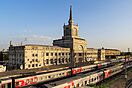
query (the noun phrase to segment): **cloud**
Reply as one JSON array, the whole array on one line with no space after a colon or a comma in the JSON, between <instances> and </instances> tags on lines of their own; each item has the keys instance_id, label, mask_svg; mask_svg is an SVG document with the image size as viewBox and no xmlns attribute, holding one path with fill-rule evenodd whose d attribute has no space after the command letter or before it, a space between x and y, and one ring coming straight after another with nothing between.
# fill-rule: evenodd
<instances>
[{"instance_id":1,"label":"cloud","mask_svg":"<svg viewBox=\"0 0 132 88\"><path fill-rule=\"evenodd\" d=\"M48 45L52 45L52 43L54 39L55 38L51 36L37 35L27 35L29 36L25 36L21 37L23 38L23 43L26 44L41 44L46 45L44 44Z\"/></svg>"},{"instance_id":2,"label":"cloud","mask_svg":"<svg viewBox=\"0 0 132 88\"><path fill-rule=\"evenodd\" d=\"M47 41L48 40L53 40L53 38L48 36L38 35L30 35L32 36L27 36L26 40L27 38L27 42L29 40L38 40L36 41L40 40L42 41L43 40Z\"/></svg>"}]
</instances>

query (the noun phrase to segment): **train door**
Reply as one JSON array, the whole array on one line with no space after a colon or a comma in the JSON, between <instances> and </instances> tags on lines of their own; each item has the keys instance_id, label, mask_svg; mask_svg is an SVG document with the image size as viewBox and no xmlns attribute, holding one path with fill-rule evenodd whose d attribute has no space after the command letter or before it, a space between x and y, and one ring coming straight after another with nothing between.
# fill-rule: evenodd
<instances>
[{"instance_id":1,"label":"train door","mask_svg":"<svg viewBox=\"0 0 132 88\"><path fill-rule=\"evenodd\" d=\"M2 88L12 88L12 83L5 83L7 84L2 84Z\"/></svg>"},{"instance_id":2,"label":"train door","mask_svg":"<svg viewBox=\"0 0 132 88\"><path fill-rule=\"evenodd\" d=\"M13 84L9 83L7 84L8 88L11 88L13 86L11 85Z\"/></svg>"}]
</instances>

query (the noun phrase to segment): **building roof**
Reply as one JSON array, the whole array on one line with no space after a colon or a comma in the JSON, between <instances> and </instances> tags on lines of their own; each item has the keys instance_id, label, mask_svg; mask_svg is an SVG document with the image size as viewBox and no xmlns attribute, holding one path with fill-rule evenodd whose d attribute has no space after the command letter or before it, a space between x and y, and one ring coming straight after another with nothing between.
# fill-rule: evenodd
<instances>
[{"instance_id":1,"label":"building roof","mask_svg":"<svg viewBox=\"0 0 132 88\"><path fill-rule=\"evenodd\" d=\"M46 45L33 44L26 44L26 45L14 46L10 46L13 47L19 47L32 46L36 46L47 47L60 48L66 48L64 47L58 46Z\"/></svg>"}]
</instances>

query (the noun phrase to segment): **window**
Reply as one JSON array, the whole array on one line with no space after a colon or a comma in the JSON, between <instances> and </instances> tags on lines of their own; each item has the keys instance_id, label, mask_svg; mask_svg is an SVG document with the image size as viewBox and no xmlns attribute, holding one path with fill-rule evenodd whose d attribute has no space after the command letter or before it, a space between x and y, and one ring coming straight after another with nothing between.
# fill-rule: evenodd
<instances>
[{"instance_id":1,"label":"window","mask_svg":"<svg viewBox=\"0 0 132 88\"><path fill-rule=\"evenodd\" d=\"M80 54L79 52L79 56L82 56L81 52Z\"/></svg>"},{"instance_id":2,"label":"window","mask_svg":"<svg viewBox=\"0 0 132 88\"><path fill-rule=\"evenodd\" d=\"M30 65L27 66L30 68Z\"/></svg>"},{"instance_id":3,"label":"window","mask_svg":"<svg viewBox=\"0 0 132 88\"><path fill-rule=\"evenodd\" d=\"M34 57L34 54L31 55Z\"/></svg>"},{"instance_id":4,"label":"window","mask_svg":"<svg viewBox=\"0 0 132 88\"><path fill-rule=\"evenodd\" d=\"M57 53L55 53L55 56L57 56Z\"/></svg>"},{"instance_id":5,"label":"window","mask_svg":"<svg viewBox=\"0 0 132 88\"><path fill-rule=\"evenodd\" d=\"M51 64L53 64L53 59L51 59Z\"/></svg>"},{"instance_id":6,"label":"window","mask_svg":"<svg viewBox=\"0 0 132 88\"><path fill-rule=\"evenodd\" d=\"M48 78L51 78L51 76L48 76Z\"/></svg>"},{"instance_id":7,"label":"window","mask_svg":"<svg viewBox=\"0 0 132 88\"><path fill-rule=\"evenodd\" d=\"M51 56L53 56L53 53L51 53Z\"/></svg>"},{"instance_id":8,"label":"window","mask_svg":"<svg viewBox=\"0 0 132 88\"><path fill-rule=\"evenodd\" d=\"M46 59L46 64L49 64L49 59Z\"/></svg>"},{"instance_id":9,"label":"window","mask_svg":"<svg viewBox=\"0 0 132 88\"><path fill-rule=\"evenodd\" d=\"M32 64L32 67L34 67L34 64Z\"/></svg>"},{"instance_id":10,"label":"window","mask_svg":"<svg viewBox=\"0 0 132 88\"><path fill-rule=\"evenodd\" d=\"M37 57L38 55L39 54L34 55Z\"/></svg>"},{"instance_id":11,"label":"window","mask_svg":"<svg viewBox=\"0 0 132 88\"><path fill-rule=\"evenodd\" d=\"M64 53L61 54L64 55Z\"/></svg>"},{"instance_id":12,"label":"window","mask_svg":"<svg viewBox=\"0 0 132 88\"><path fill-rule=\"evenodd\" d=\"M38 62L38 59L36 59L36 62Z\"/></svg>"},{"instance_id":13,"label":"window","mask_svg":"<svg viewBox=\"0 0 132 88\"><path fill-rule=\"evenodd\" d=\"M46 53L46 56L49 56L49 53Z\"/></svg>"},{"instance_id":14,"label":"window","mask_svg":"<svg viewBox=\"0 0 132 88\"><path fill-rule=\"evenodd\" d=\"M85 85L87 85L87 81L85 81Z\"/></svg>"},{"instance_id":15,"label":"window","mask_svg":"<svg viewBox=\"0 0 132 88\"><path fill-rule=\"evenodd\" d=\"M64 63L64 58L62 58L62 63Z\"/></svg>"},{"instance_id":16,"label":"window","mask_svg":"<svg viewBox=\"0 0 132 88\"><path fill-rule=\"evenodd\" d=\"M36 64L36 67L38 67L38 64Z\"/></svg>"},{"instance_id":17,"label":"window","mask_svg":"<svg viewBox=\"0 0 132 88\"><path fill-rule=\"evenodd\" d=\"M59 63L61 63L61 59L59 57Z\"/></svg>"},{"instance_id":18,"label":"window","mask_svg":"<svg viewBox=\"0 0 132 88\"><path fill-rule=\"evenodd\" d=\"M68 62L68 59L66 57L66 62Z\"/></svg>"},{"instance_id":19,"label":"window","mask_svg":"<svg viewBox=\"0 0 132 88\"><path fill-rule=\"evenodd\" d=\"M17 81L15 86L19 86L19 81L18 83ZM4 88L5 88L5 87L4 86Z\"/></svg>"},{"instance_id":20,"label":"window","mask_svg":"<svg viewBox=\"0 0 132 88\"><path fill-rule=\"evenodd\" d=\"M69 57L69 62L71 62L71 59Z\"/></svg>"},{"instance_id":21,"label":"window","mask_svg":"<svg viewBox=\"0 0 132 88\"><path fill-rule=\"evenodd\" d=\"M31 60L34 62L34 59Z\"/></svg>"}]
</instances>

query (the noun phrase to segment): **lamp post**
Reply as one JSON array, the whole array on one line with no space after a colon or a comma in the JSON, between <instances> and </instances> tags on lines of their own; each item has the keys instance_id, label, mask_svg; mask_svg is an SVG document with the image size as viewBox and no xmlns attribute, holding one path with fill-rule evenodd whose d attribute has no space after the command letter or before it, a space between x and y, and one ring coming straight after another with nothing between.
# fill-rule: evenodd
<instances>
[{"instance_id":1,"label":"lamp post","mask_svg":"<svg viewBox=\"0 0 132 88\"><path fill-rule=\"evenodd\" d=\"M130 48L128 48L128 51L125 56L125 78L126 82L125 84L125 88L127 88L127 77L128 79L127 70L127 61L126 60L129 60L130 58ZM128 63L129 63L129 62L128 61Z\"/></svg>"}]
</instances>

